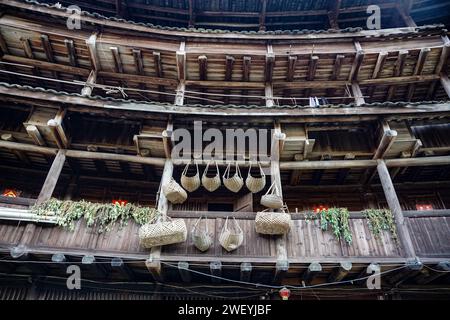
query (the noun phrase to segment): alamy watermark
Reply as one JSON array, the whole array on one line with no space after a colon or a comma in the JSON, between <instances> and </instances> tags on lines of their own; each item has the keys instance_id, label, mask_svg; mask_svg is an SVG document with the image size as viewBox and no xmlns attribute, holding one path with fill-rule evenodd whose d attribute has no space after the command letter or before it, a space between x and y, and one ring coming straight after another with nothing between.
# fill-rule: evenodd
<instances>
[{"instance_id":1,"label":"alamy watermark","mask_svg":"<svg viewBox=\"0 0 450 320\"><path fill-rule=\"evenodd\" d=\"M73 290L75 289L80 290L81 288L81 270L79 266L75 265L69 265L67 268L66 273L70 275L69 276L66 281L66 285L69 290Z\"/></svg>"}]
</instances>

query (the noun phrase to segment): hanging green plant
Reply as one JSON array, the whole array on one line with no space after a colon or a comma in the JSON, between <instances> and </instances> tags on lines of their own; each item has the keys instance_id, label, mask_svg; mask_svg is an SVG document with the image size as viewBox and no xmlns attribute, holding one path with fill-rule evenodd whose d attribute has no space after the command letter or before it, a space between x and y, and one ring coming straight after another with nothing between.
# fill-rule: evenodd
<instances>
[{"instance_id":1,"label":"hanging green plant","mask_svg":"<svg viewBox=\"0 0 450 320\"><path fill-rule=\"evenodd\" d=\"M53 198L38 205L34 205L31 209L31 212L37 215L51 215L57 217L56 221L58 225L73 231L75 227L75 221L84 218L88 227L93 227L100 233L111 230L115 223L119 223L121 228L128 224L128 220L133 219L137 224L141 225L155 221L157 217L157 212L154 208L137 206L129 203L125 205L115 204L111 204L93 203L85 200L77 201L64 200L64 201Z\"/></svg>"},{"instance_id":2,"label":"hanging green plant","mask_svg":"<svg viewBox=\"0 0 450 320\"><path fill-rule=\"evenodd\" d=\"M398 240L396 227L393 215L390 209L367 209L362 212L367 219L369 228L376 238L380 238L380 233L383 231L389 231L393 240L397 241Z\"/></svg>"},{"instance_id":3,"label":"hanging green plant","mask_svg":"<svg viewBox=\"0 0 450 320\"><path fill-rule=\"evenodd\" d=\"M320 226L323 231L327 231L330 225L334 235L338 240L343 239L346 243L351 244L352 242L352 235L349 224L349 211L345 208L328 208L320 211Z\"/></svg>"}]
</instances>

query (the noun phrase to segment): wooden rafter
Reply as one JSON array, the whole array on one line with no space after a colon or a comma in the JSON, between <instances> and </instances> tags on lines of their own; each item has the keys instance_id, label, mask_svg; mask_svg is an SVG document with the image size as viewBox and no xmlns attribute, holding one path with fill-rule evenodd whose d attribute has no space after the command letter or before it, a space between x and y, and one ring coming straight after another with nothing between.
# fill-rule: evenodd
<instances>
[{"instance_id":1,"label":"wooden rafter","mask_svg":"<svg viewBox=\"0 0 450 320\"><path fill-rule=\"evenodd\" d=\"M353 64L350 73L348 80L351 81L357 81L358 79L359 72L361 68L365 53L361 46L359 42L355 42L354 44L356 49L356 52Z\"/></svg>"},{"instance_id":2,"label":"wooden rafter","mask_svg":"<svg viewBox=\"0 0 450 320\"><path fill-rule=\"evenodd\" d=\"M274 65L275 65L275 55L271 44L270 44L268 45L267 46L267 50L265 64L265 81L268 82L272 82Z\"/></svg>"},{"instance_id":3,"label":"wooden rafter","mask_svg":"<svg viewBox=\"0 0 450 320\"><path fill-rule=\"evenodd\" d=\"M432 49L428 48L422 48L420 51L416 64L413 75L421 75L423 71L426 61L427 58ZM408 87L407 96L406 101L411 101L413 97L415 89L415 84L410 84Z\"/></svg>"},{"instance_id":4,"label":"wooden rafter","mask_svg":"<svg viewBox=\"0 0 450 320\"><path fill-rule=\"evenodd\" d=\"M439 60L435 68L434 73L438 75L440 75L445 65L450 54L450 41L448 37L449 36L444 36L443 35L442 40L444 43ZM427 96L428 99L432 99L434 97L437 83L437 81L434 81L430 84Z\"/></svg>"},{"instance_id":5,"label":"wooden rafter","mask_svg":"<svg viewBox=\"0 0 450 320\"><path fill-rule=\"evenodd\" d=\"M338 19L341 5L342 0L329 0L329 8L328 15L330 27L333 29L339 29Z\"/></svg>"},{"instance_id":6,"label":"wooden rafter","mask_svg":"<svg viewBox=\"0 0 450 320\"><path fill-rule=\"evenodd\" d=\"M397 60L394 69L394 77L398 77L401 76L405 62L409 52L405 50L399 52ZM387 100L390 101L394 98L396 90L396 85L391 85L388 91Z\"/></svg>"},{"instance_id":7,"label":"wooden rafter","mask_svg":"<svg viewBox=\"0 0 450 320\"><path fill-rule=\"evenodd\" d=\"M53 50L48 36L46 35L41 35L41 43L44 50L47 61L51 63L55 63L55 60ZM59 79L59 73L56 71L52 71L54 79ZM60 82L56 82L56 86L58 90L61 90L62 86Z\"/></svg>"}]
</instances>

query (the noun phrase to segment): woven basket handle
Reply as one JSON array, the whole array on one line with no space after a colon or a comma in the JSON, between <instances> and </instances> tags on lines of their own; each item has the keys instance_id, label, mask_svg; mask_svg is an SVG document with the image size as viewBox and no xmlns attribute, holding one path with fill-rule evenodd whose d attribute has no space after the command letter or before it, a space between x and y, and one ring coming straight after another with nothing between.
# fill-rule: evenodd
<instances>
[{"instance_id":1,"label":"woven basket handle","mask_svg":"<svg viewBox=\"0 0 450 320\"><path fill-rule=\"evenodd\" d=\"M197 229L197 225L199 228L200 226L198 226L201 221L204 217L205 225L205 230L207 234L209 230L208 229L208 225L206 220L206 216L200 216L195 223L192 229L192 233L193 232Z\"/></svg>"},{"instance_id":2,"label":"woven basket handle","mask_svg":"<svg viewBox=\"0 0 450 320\"><path fill-rule=\"evenodd\" d=\"M203 173L204 176L208 176L207 175L211 161L212 160L208 161L208 162Z\"/></svg>"},{"instance_id":3,"label":"woven basket handle","mask_svg":"<svg viewBox=\"0 0 450 320\"><path fill-rule=\"evenodd\" d=\"M240 233L244 233L243 232L240 226L237 222L235 218L236 217L232 217L234 224L235 227L237 231L239 231Z\"/></svg>"},{"instance_id":4,"label":"woven basket handle","mask_svg":"<svg viewBox=\"0 0 450 320\"><path fill-rule=\"evenodd\" d=\"M231 164L232 163L229 163L226 168L224 172L223 177L224 179L228 179L229 177L230 170Z\"/></svg>"},{"instance_id":5,"label":"woven basket handle","mask_svg":"<svg viewBox=\"0 0 450 320\"><path fill-rule=\"evenodd\" d=\"M185 167L182 172L182 176L186 176L186 174L188 170L190 163L191 162L187 163Z\"/></svg>"},{"instance_id":6,"label":"woven basket handle","mask_svg":"<svg viewBox=\"0 0 450 320\"><path fill-rule=\"evenodd\" d=\"M271 194L275 193L273 191L275 187L276 189L275 183L276 185L276 181L274 181L269 188L265 194L266 195Z\"/></svg>"},{"instance_id":7,"label":"woven basket handle","mask_svg":"<svg viewBox=\"0 0 450 320\"><path fill-rule=\"evenodd\" d=\"M264 178L265 176L265 174L261 166L260 162L258 162L258 164L260 171L261 177Z\"/></svg>"},{"instance_id":8,"label":"woven basket handle","mask_svg":"<svg viewBox=\"0 0 450 320\"><path fill-rule=\"evenodd\" d=\"M242 178L241 172L237 161L236 164L236 171L235 175L236 175L240 178Z\"/></svg>"}]
</instances>

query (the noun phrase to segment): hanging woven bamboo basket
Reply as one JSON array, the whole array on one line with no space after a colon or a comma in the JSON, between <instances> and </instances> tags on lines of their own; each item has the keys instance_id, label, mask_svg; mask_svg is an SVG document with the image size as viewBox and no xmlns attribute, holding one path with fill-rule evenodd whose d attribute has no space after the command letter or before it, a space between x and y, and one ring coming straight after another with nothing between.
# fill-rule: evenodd
<instances>
[{"instance_id":1,"label":"hanging woven bamboo basket","mask_svg":"<svg viewBox=\"0 0 450 320\"><path fill-rule=\"evenodd\" d=\"M275 209L280 209L283 205L283 200L277 186L275 180L273 183L266 193L266 194L261 197L261 202L260 200L261 205L262 205L268 208Z\"/></svg>"},{"instance_id":2,"label":"hanging woven bamboo basket","mask_svg":"<svg viewBox=\"0 0 450 320\"><path fill-rule=\"evenodd\" d=\"M212 238L208 230L208 224L206 218L202 219L203 218L201 216L196 222L193 227L191 233L191 238L194 245L197 249L203 252L207 251L209 249L213 242ZM202 220L204 221L204 227L202 230L201 225Z\"/></svg>"},{"instance_id":3,"label":"hanging woven bamboo basket","mask_svg":"<svg viewBox=\"0 0 450 320\"><path fill-rule=\"evenodd\" d=\"M139 237L141 245L146 248L152 248L152 247L165 245L183 242L185 242L187 238L187 230L185 222L183 219L172 219L167 217L165 221L160 221L155 223L149 224L144 224L139 230Z\"/></svg>"},{"instance_id":4,"label":"hanging woven bamboo basket","mask_svg":"<svg viewBox=\"0 0 450 320\"><path fill-rule=\"evenodd\" d=\"M168 200L169 201L173 204L180 204L186 201L187 197L187 194L185 190L172 178L171 177L170 181L162 186L163 193Z\"/></svg>"},{"instance_id":5,"label":"hanging woven bamboo basket","mask_svg":"<svg viewBox=\"0 0 450 320\"><path fill-rule=\"evenodd\" d=\"M216 190L220 187L221 183L220 174L218 166L216 161L216 175L213 177L208 177L207 175L211 161L207 163L207 165L204 172L203 173L201 181L206 190L210 192L212 192Z\"/></svg>"},{"instance_id":6,"label":"hanging woven bamboo basket","mask_svg":"<svg viewBox=\"0 0 450 320\"><path fill-rule=\"evenodd\" d=\"M286 206L281 208L281 212L270 211L267 209L257 213L255 220L255 228L257 233L271 235L281 235L286 234L289 232L291 225L291 216Z\"/></svg>"},{"instance_id":7,"label":"hanging woven bamboo basket","mask_svg":"<svg viewBox=\"0 0 450 320\"><path fill-rule=\"evenodd\" d=\"M260 164L258 162L261 177L255 177L251 175L251 163L249 168L248 175L245 182L248 189L253 193L257 193L264 189L264 188L266 184L266 177L262 169Z\"/></svg>"},{"instance_id":8,"label":"hanging woven bamboo basket","mask_svg":"<svg viewBox=\"0 0 450 320\"><path fill-rule=\"evenodd\" d=\"M235 174L231 177L230 178L231 163L229 163L224 173L223 178L223 182L226 188L231 191L236 193L240 191L240 190L244 184L244 183L239 167L238 163L236 161L236 169Z\"/></svg>"},{"instance_id":9,"label":"hanging woven bamboo basket","mask_svg":"<svg viewBox=\"0 0 450 320\"><path fill-rule=\"evenodd\" d=\"M182 173L181 178L181 184L183 188L189 192L193 192L199 188L201 183L200 179L199 168L198 170L198 165L196 162L196 174L192 176L188 176L187 173L190 164L188 163L185 167Z\"/></svg>"},{"instance_id":10,"label":"hanging woven bamboo basket","mask_svg":"<svg viewBox=\"0 0 450 320\"><path fill-rule=\"evenodd\" d=\"M219 237L219 241L222 247L229 252L235 250L242 245L243 241L243 232L239 225L233 216L233 226L230 228L228 224L228 217L227 217L224 224Z\"/></svg>"}]
</instances>

